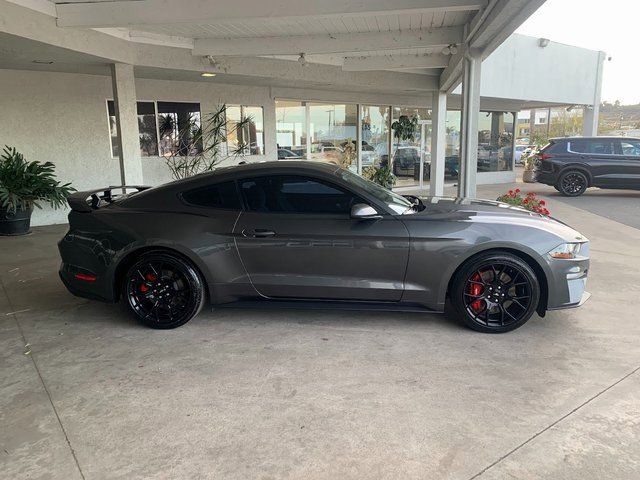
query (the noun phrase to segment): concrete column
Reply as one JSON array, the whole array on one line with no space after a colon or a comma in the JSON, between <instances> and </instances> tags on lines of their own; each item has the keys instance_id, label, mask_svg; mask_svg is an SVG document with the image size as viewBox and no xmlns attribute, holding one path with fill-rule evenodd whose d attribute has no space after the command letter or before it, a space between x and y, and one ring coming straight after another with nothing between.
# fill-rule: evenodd
<instances>
[{"instance_id":1,"label":"concrete column","mask_svg":"<svg viewBox=\"0 0 640 480\"><path fill-rule=\"evenodd\" d=\"M597 68L596 83L594 86L594 98L593 105L585 107L583 111L583 136L597 136L598 134L599 110L601 99L603 65L606 55L604 52L599 52Z\"/></svg>"},{"instance_id":2,"label":"concrete column","mask_svg":"<svg viewBox=\"0 0 640 480\"><path fill-rule=\"evenodd\" d=\"M276 110L275 99L272 98L271 102L263 107L264 122L263 126L264 130L263 134L264 136L265 149L264 154L268 160L277 160L278 156L277 151L277 127Z\"/></svg>"},{"instance_id":3,"label":"concrete column","mask_svg":"<svg viewBox=\"0 0 640 480\"><path fill-rule=\"evenodd\" d=\"M478 121L480 105L481 59L478 52L471 50L464 55L463 65L461 128L460 162L458 188L458 196L464 198L474 198L476 194L477 161L478 139Z\"/></svg>"},{"instance_id":4,"label":"concrete column","mask_svg":"<svg viewBox=\"0 0 640 480\"><path fill-rule=\"evenodd\" d=\"M586 106L583 110L583 136L587 137L594 136L598 136L598 125L599 109L599 105L597 106Z\"/></svg>"},{"instance_id":5,"label":"concrete column","mask_svg":"<svg viewBox=\"0 0 640 480\"><path fill-rule=\"evenodd\" d=\"M446 127L447 97L446 92L439 91L434 93L432 105L432 121L431 144L430 188L430 196L443 196L444 192L445 163L446 141Z\"/></svg>"},{"instance_id":6,"label":"concrete column","mask_svg":"<svg viewBox=\"0 0 640 480\"><path fill-rule=\"evenodd\" d=\"M134 72L132 65L116 63L111 65L111 72L118 140L121 181L122 185L143 185L143 178L140 151L140 147Z\"/></svg>"}]
</instances>

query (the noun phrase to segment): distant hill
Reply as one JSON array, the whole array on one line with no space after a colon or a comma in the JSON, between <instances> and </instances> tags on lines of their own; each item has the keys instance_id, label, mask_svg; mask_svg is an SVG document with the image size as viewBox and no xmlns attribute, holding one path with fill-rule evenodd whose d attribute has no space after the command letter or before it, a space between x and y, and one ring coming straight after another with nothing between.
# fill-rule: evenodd
<instances>
[{"instance_id":1,"label":"distant hill","mask_svg":"<svg viewBox=\"0 0 640 480\"><path fill-rule=\"evenodd\" d=\"M635 130L640 129L640 104L632 105L622 105L618 102L613 103L603 102L600 107L599 134L605 134L614 130Z\"/></svg>"}]
</instances>

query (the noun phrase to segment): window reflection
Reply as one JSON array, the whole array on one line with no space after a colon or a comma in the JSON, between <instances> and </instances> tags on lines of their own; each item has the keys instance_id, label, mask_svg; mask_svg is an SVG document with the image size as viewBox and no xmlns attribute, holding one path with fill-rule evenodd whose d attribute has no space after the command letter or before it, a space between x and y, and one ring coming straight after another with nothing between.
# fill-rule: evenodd
<instances>
[{"instance_id":1,"label":"window reflection","mask_svg":"<svg viewBox=\"0 0 640 480\"><path fill-rule=\"evenodd\" d=\"M157 102L158 118L158 126L160 141L160 156L172 156L174 155L185 156L197 153L202 151L202 145L200 103L173 102Z\"/></svg>"},{"instance_id":2,"label":"window reflection","mask_svg":"<svg viewBox=\"0 0 640 480\"><path fill-rule=\"evenodd\" d=\"M390 107L386 106L377 106L361 105L361 149L362 169L373 166L378 168L382 163L388 164L389 134L389 123Z\"/></svg>"},{"instance_id":3,"label":"window reflection","mask_svg":"<svg viewBox=\"0 0 640 480\"><path fill-rule=\"evenodd\" d=\"M496 172L513 170L513 147L514 115L509 112L491 112L481 111L478 120L478 149L477 172ZM460 111L448 111L446 123L445 176L451 178L457 178L459 171L460 139L460 129L461 115Z\"/></svg>"},{"instance_id":4,"label":"window reflection","mask_svg":"<svg viewBox=\"0 0 640 480\"><path fill-rule=\"evenodd\" d=\"M357 170L357 163L355 143L357 138L357 106L350 104L337 104L309 103L310 131L311 150L310 159L332 163L353 170Z\"/></svg>"},{"instance_id":5,"label":"window reflection","mask_svg":"<svg viewBox=\"0 0 640 480\"><path fill-rule=\"evenodd\" d=\"M392 160L393 172L397 178L396 187L419 185L421 165L424 179L429 179L431 158L430 152L431 142L431 111L425 108L403 107L393 107L393 121L398 120L401 116L405 116L410 120L416 118L418 122L412 139L398 139L393 134L393 156Z\"/></svg>"},{"instance_id":6,"label":"window reflection","mask_svg":"<svg viewBox=\"0 0 640 480\"><path fill-rule=\"evenodd\" d=\"M278 149L278 159L295 158L306 158L306 108L303 102L283 100L276 100L276 138Z\"/></svg>"}]
</instances>

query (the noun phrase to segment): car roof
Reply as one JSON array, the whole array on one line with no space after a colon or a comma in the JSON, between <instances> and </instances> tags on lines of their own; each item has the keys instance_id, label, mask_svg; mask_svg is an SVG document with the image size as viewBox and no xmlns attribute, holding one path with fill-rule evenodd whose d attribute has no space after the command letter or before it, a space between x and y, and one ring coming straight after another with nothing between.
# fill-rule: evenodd
<instances>
[{"instance_id":1,"label":"car roof","mask_svg":"<svg viewBox=\"0 0 640 480\"><path fill-rule=\"evenodd\" d=\"M281 159L276 161L268 161L254 162L217 168L212 171L203 173L190 177L177 180L157 187L153 190L166 186L177 187L182 187L187 186L192 183L198 183L210 181L218 177L236 178L256 174L267 174L271 171L277 171L280 173L287 170L294 172L298 172L333 174L341 168L337 165L318 161Z\"/></svg>"},{"instance_id":2,"label":"car roof","mask_svg":"<svg viewBox=\"0 0 640 480\"><path fill-rule=\"evenodd\" d=\"M283 160L247 163L238 165L217 168L212 171L177 180L146 189L127 198L122 200L121 205L131 204L135 205L146 198L153 198L159 195L170 193L177 193L186 189L197 188L208 185L213 182L233 180L254 175L264 175L273 172L279 174L317 174L325 176L334 176L340 169L339 165L315 161L281 159Z\"/></svg>"},{"instance_id":3,"label":"car roof","mask_svg":"<svg viewBox=\"0 0 640 480\"><path fill-rule=\"evenodd\" d=\"M559 137L551 138L548 140L558 142L558 141L577 140L607 140L622 139L629 140L640 141L640 138L635 137L617 136L585 136L587 137L579 136L574 136L572 137Z\"/></svg>"}]
</instances>

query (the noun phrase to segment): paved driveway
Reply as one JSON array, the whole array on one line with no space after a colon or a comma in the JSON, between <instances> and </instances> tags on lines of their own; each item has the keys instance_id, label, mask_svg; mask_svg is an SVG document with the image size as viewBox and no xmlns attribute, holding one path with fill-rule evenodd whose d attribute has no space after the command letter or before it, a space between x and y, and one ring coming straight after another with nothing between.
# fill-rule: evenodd
<instances>
[{"instance_id":1,"label":"paved driveway","mask_svg":"<svg viewBox=\"0 0 640 480\"><path fill-rule=\"evenodd\" d=\"M640 468L640 281L640 231L549 197L552 213L581 230L592 241L591 300L581 309L550 313L544 318L535 317L521 329L505 335L485 335L466 330L444 316L422 314L283 310L232 310L205 312L187 325L174 331L153 331L139 326L116 307L71 297L56 278L58 260L55 244L65 227L38 228L29 237L0 239L0 479L135 479L139 478L294 479L462 479L479 478L581 479L638 479ZM483 196L492 196L497 188L481 189Z\"/></svg>"}]
</instances>

